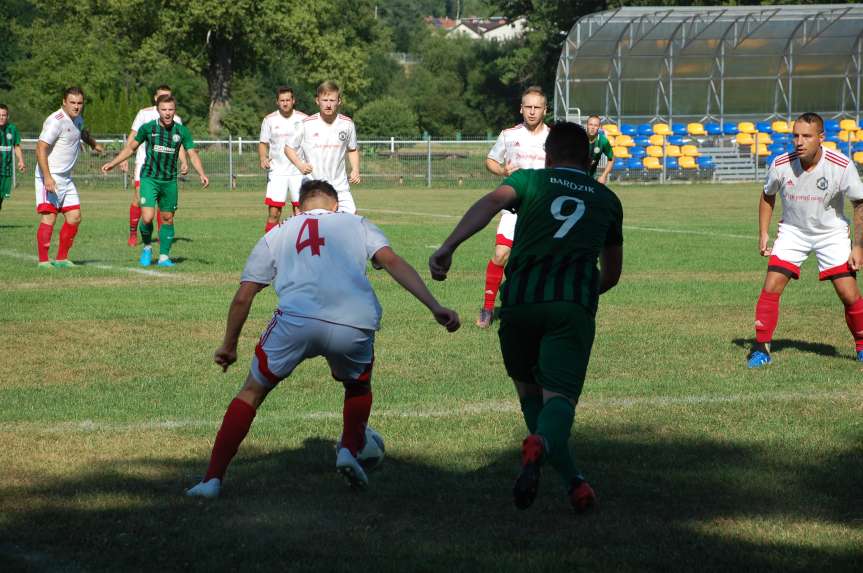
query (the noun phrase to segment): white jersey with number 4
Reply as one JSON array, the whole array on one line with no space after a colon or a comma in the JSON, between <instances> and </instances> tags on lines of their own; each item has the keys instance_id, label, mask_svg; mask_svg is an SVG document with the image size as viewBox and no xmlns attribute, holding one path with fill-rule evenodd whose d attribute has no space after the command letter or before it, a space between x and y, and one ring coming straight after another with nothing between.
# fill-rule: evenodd
<instances>
[{"instance_id":1,"label":"white jersey with number 4","mask_svg":"<svg viewBox=\"0 0 863 573\"><path fill-rule=\"evenodd\" d=\"M292 143L291 148L302 150L306 162L312 165L314 171L310 174L311 178L327 181L339 192L349 191L349 185L346 169L346 153L357 149L357 137L354 123L349 117L339 114L332 123L328 123L321 118L321 114L317 113L303 120L302 129Z\"/></svg>"},{"instance_id":2,"label":"white jersey with number 4","mask_svg":"<svg viewBox=\"0 0 863 573\"><path fill-rule=\"evenodd\" d=\"M160 118L156 105L140 109L134 118L131 130L136 132L140 130L141 126L151 121L157 120ZM146 158L146 143L141 143L136 151L135 160L135 164L138 168L142 166ZM183 123L179 115L174 115L174 122L179 124ZM136 169L136 174L139 172Z\"/></svg>"},{"instance_id":3,"label":"white jersey with number 4","mask_svg":"<svg viewBox=\"0 0 863 573\"><path fill-rule=\"evenodd\" d=\"M79 115L73 120L61 108L45 119L39 139L49 145L48 156L48 164L50 172L63 175L70 175L79 155L81 144L81 134L84 124L83 118ZM36 172L37 177L43 177L37 163Z\"/></svg>"},{"instance_id":4,"label":"white jersey with number 4","mask_svg":"<svg viewBox=\"0 0 863 573\"><path fill-rule=\"evenodd\" d=\"M259 141L269 146L270 174L275 175L301 175L299 169L294 166L285 153L285 147L296 139L302 127L303 120L309 116L297 110L293 110L290 116L286 118L278 110L266 116L262 122Z\"/></svg>"},{"instance_id":5,"label":"white jersey with number 4","mask_svg":"<svg viewBox=\"0 0 863 573\"><path fill-rule=\"evenodd\" d=\"M541 169L545 167L545 153L544 146L549 130L544 123L540 132L535 135L522 123L511 128L503 130L499 135L487 157L505 165L511 164L520 169Z\"/></svg>"},{"instance_id":6,"label":"white jersey with number 4","mask_svg":"<svg viewBox=\"0 0 863 573\"><path fill-rule=\"evenodd\" d=\"M247 261L241 280L263 284L273 283L279 302L279 309L285 313L368 330L378 330L380 325L381 307L366 275L367 262L379 250L389 244L387 238L379 228L363 217L347 213L316 209L296 215L270 231L258 241Z\"/></svg>"},{"instance_id":7,"label":"white jersey with number 4","mask_svg":"<svg viewBox=\"0 0 863 573\"><path fill-rule=\"evenodd\" d=\"M848 227L848 222L844 214L844 206L845 196L854 201L863 200L863 185L854 164L844 155L839 152L822 147L820 161L809 171L804 170L796 153L789 153L778 156L771 165L764 188L764 195L780 194L783 208L781 224L793 226L807 233L817 234Z\"/></svg>"}]
</instances>

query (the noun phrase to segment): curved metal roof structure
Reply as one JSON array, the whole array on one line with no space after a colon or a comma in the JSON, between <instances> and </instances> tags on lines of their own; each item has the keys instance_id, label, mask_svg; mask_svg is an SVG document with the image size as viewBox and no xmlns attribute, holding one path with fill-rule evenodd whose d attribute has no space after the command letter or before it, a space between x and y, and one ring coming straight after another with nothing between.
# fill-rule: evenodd
<instances>
[{"instance_id":1,"label":"curved metal roof structure","mask_svg":"<svg viewBox=\"0 0 863 573\"><path fill-rule=\"evenodd\" d=\"M827 117L851 117L861 120L861 81L863 77L863 4L828 4L799 6L671 7L629 7L592 14L579 19L570 30L558 64L554 103L555 118L559 119L594 113L619 121L684 121L760 119L790 119L805 111L816 111Z\"/></svg>"}]
</instances>

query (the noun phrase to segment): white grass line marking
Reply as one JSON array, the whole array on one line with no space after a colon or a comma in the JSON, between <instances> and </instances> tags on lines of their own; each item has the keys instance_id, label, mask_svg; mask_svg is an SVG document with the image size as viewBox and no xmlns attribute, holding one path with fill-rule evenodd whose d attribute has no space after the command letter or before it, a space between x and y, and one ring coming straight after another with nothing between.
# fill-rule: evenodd
<instances>
[{"instance_id":1,"label":"white grass line marking","mask_svg":"<svg viewBox=\"0 0 863 573\"><path fill-rule=\"evenodd\" d=\"M715 395L665 396L635 398L610 398L587 399L579 406L584 409L593 410L605 408L627 408L649 406L699 405L720 404L735 404L761 402L799 402L803 400L825 401L857 398L854 393L839 391L827 392L803 392ZM10 422L0 423L0 432L21 433L43 432L51 433L114 431L169 430L188 428L213 428L219 424L214 412L213 419L183 419L134 422L107 422L88 420L76 422ZM416 419L436 419L504 413L516 414L519 410L515 398L511 400L485 401L449 409L386 408L373 410L373 418ZM342 419L342 413L337 411L317 411L280 415L268 415L264 413L256 418L257 423L280 423L288 421L337 420Z\"/></svg>"},{"instance_id":2,"label":"white grass line marking","mask_svg":"<svg viewBox=\"0 0 863 573\"><path fill-rule=\"evenodd\" d=\"M178 278L178 275L174 273L166 273L148 269L140 269L132 267L119 267L103 264L88 264L81 266L98 268L106 270L124 270L129 272L141 274L149 276L154 276L170 278ZM10 250L0 250L0 256L5 256L25 260L34 261L38 261L38 257Z\"/></svg>"},{"instance_id":3,"label":"white grass line marking","mask_svg":"<svg viewBox=\"0 0 863 573\"><path fill-rule=\"evenodd\" d=\"M754 240L758 237L754 235L744 235L695 230L669 229L628 225L623 225L624 230L632 230L662 233L691 235L728 238ZM374 213L379 213L405 215L452 219L460 219L462 215L454 215L435 213L427 213L406 211L379 209L364 209L359 210Z\"/></svg>"}]
</instances>

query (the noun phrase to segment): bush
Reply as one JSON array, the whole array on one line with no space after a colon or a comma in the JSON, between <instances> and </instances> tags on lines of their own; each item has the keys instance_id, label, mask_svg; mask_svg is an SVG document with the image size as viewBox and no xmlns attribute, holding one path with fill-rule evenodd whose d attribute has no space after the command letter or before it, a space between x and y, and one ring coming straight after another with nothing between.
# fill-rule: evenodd
<instances>
[{"instance_id":1,"label":"bush","mask_svg":"<svg viewBox=\"0 0 863 573\"><path fill-rule=\"evenodd\" d=\"M414 138L418 136L418 120L417 116L403 99L390 96L386 96L367 104L358 110L353 119L356 123L358 136L363 139L382 137L391 137Z\"/></svg>"}]
</instances>

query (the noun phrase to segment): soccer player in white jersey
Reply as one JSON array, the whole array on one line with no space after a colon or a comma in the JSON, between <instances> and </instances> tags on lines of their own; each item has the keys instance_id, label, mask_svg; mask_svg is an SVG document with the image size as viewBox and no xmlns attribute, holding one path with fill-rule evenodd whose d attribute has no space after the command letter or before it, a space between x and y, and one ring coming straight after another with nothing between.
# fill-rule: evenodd
<instances>
[{"instance_id":1,"label":"soccer player in white jersey","mask_svg":"<svg viewBox=\"0 0 863 573\"><path fill-rule=\"evenodd\" d=\"M35 175L36 212L40 214L40 224L37 230L38 267L43 268L66 268L76 266L68 257L81 220L79 195L72 177L72 171L78 158L82 141L88 144L99 155L103 149L84 128L82 113L84 105L84 92L78 87L69 87L64 91L62 107L45 119L36 147L37 165ZM64 223L60 232L58 249L55 261L51 263L49 259L50 243L58 212L64 215Z\"/></svg>"},{"instance_id":2,"label":"soccer player in white jersey","mask_svg":"<svg viewBox=\"0 0 863 573\"><path fill-rule=\"evenodd\" d=\"M289 159L304 175L331 183L339 194L339 210L353 214L356 213L356 206L348 184L359 184L361 180L359 153L357 147L357 136L353 121L348 117L337 112L341 103L339 86L335 82L325 81L317 87L315 101L319 108L319 112L305 119L298 134L285 148L285 152ZM350 176L346 172L346 155L351 165ZM305 160L298 155L301 150Z\"/></svg>"},{"instance_id":3,"label":"soccer player in white jersey","mask_svg":"<svg viewBox=\"0 0 863 573\"><path fill-rule=\"evenodd\" d=\"M501 132L486 159L486 168L492 173L501 177L506 177L519 169L539 169L545 167L545 153L544 146L549 127L543 122L546 111L546 98L541 88L537 86L530 86L522 94L520 111L524 122ZM485 279L484 301L476 323L481 328L487 328L492 322L495 303L506 265L512 248L517 217L515 213L503 210L496 233L494 254L487 264Z\"/></svg>"},{"instance_id":4,"label":"soccer player in white jersey","mask_svg":"<svg viewBox=\"0 0 863 573\"><path fill-rule=\"evenodd\" d=\"M276 102L278 109L266 116L262 122L258 150L261 168L268 170L266 195L264 203L269 207L265 233L279 224L283 208L290 196L293 214L298 213L299 201L299 190L304 176L285 154L285 148L297 135L302 128L302 122L308 115L294 108L295 100L292 87L283 86L278 88Z\"/></svg>"},{"instance_id":5,"label":"soccer player in white jersey","mask_svg":"<svg viewBox=\"0 0 863 573\"><path fill-rule=\"evenodd\" d=\"M225 472L250 427L258 409L270 391L305 359L320 356L326 357L333 377L344 385L342 444L337 454L336 467L353 488L365 488L368 478L355 457L364 445L365 429L372 406L371 376L374 359L374 336L380 325L381 308L366 275L367 261L371 260L376 268L384 268L396 281L429 309L437 322L453 333L460 326L457 313L440 305L412 266L395 253L382 232L365 218L339 211L338 194L332 185L324 181L310 180L303 183L300 193L301 213L273 229L258 241L246 263L239 288L231 304L223 343L215 352L215 362L226 369L237 360L237 342L256 294L271 283L279 300L278 307L256 346L250 371L242 388L228 407L216 437L207 471L201 482L187 491L187 496L218 497Z\"/></svg>"},{"instance_id":6,"label":"soccer player in white jersey","mask_svg":"<svg viewBox=\"0 0 863 573\"><path fill-rule=\"evenodd\" d=\"M137 244L138 225L141 218L140 197L140 175L146 156L146 142L139 146L135 156L134 172L133 195L129 210L129 230L128 245L134 248ZM159 113L155 103L162 96L169 96L173 93L169 85L163 84L156 88L153 99L155 105L140 109L134 118L126 144L131 144L141 126L151 121L159 120ZM181 148L179 159L180 175L188 174L189 168L185 149ZM159 229L161 229L162 218L157 208L155 218ZM120 166L121 171L128 172L128 161L124 161ZM173 122L183 124L182 119L176 114Z\"/></svg>"},{"instance_id":7,"label":"soccer player in white jersey","mask_svg":"<svg viewBox=\"0 0 863 573\"><path fill-rule=\"evenodd\" d=\"M778 320L780 296L791 279L798 279L802 264L813 250L818 262L820 280L830 280L845 309L845 319L855 342L857 361L863 361L863 302L856 280L856 271L863 266L863 185L854 165L842 154L822 146L824 138L823 119L815 113L803 113L794 123L793 134L796 151L778 156L770 167L759 205L759 247L761 256L769 256L767 275L756 306L755 315L756 344L748 358L749 369L771 364L770 345ZM768 230L777 194L781 195L783 210L774 245L770 248ZM844 203L846 195L852 203L854 215L854 235L853 248L849 241L849 226L844 214Z\"/></svg>"}]
</instances>

